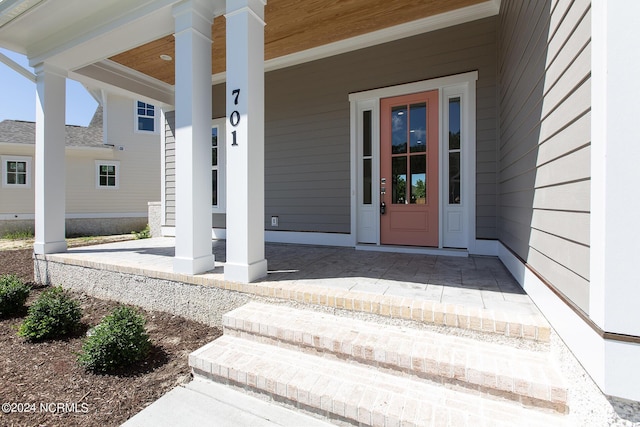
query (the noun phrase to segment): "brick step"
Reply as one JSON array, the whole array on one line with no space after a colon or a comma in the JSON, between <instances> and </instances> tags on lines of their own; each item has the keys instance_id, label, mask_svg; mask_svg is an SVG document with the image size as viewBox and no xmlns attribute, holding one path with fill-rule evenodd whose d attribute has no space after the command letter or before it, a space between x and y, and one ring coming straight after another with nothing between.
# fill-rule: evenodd
<instances>
[{"instance_id":1,"label":"brick step","mask_svg":"<svg viewBox=\"0 0 640 427\"><path fill-rule=\"evenodd\" d=\"M442 387L414 377L393 375L375 368L317 356L289 349L231 336L223 336L191 354L188 360L196 377L247 388L271 396L274 400L287 402L301 409L318 413L330 419L345 421L354 424L379 426L400 425L414 426L435 425L500 426L534 426L549 425L558 426L566 424L566 419L560 414L531 409L511 401L487 399L471 393Z\"/></svg>"},{"instance_id":2,"label":"brick step","mask_svg":"<svg viewBox=\"0 0 640 427\"><path fill-rule=\"evenodd\" d=\"M406 327L402 328L284 306L252 302L223 316L224 333L265 343L293 349L297 348L312 354L327 354L379 368L397 371L453 386L460 386L494 396L499 396L514 400L526 405L552 409L561 413L568 412L567 387L558 369L548 353L523 350L512 347Z\"/></svg>"},{"instance_id":3,"label":"brick step","mask_svg":"<svg viewBox=\"0 0 640 427\"><path fill-rule=\"evenodd\" d=\"M438 302L417 296L407 297L395 295L383 295L361 291L327 287L310 284L294 284L275 282L242 284L231 282L224 282L224 289L254 294L262 296L351 311L378 315L393 318L446 326L512 337L544 342L549 342L551 327L540 313L515 312L481 308L477 306Z\"/></svg>"}]
</instances>

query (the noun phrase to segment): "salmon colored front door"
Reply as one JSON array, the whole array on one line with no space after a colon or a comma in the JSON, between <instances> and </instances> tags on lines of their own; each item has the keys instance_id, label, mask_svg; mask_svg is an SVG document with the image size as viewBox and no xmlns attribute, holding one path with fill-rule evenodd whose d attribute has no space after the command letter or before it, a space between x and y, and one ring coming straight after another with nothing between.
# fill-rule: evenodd
<instances>
[{"instance_id":1,"label":"salmon colored front door","mask_svg":"<svg viewBox=\"0 0 640 427\"><path fill-rule=\"evenodd\" d=\"M438 158L438 90L397 97L381 99L381 108L380 168L381 214L381 244L438 247L438 219Z\"/></svg>"}]
</instances>

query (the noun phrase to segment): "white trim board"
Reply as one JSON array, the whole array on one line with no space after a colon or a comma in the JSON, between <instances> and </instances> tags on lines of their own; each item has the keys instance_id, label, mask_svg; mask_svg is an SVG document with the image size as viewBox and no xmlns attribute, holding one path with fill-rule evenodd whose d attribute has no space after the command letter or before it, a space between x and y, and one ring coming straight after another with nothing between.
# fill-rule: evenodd
<instances>
[{"instance_id":1,"label":"white trim board","mask_svg":"<svg viewBox=\"0 0 640 427\"><path fill-rule=\"evenodd\" d=\"M462 249L455 249L439 248L423 247L401 246L388 245L380 246L373 244L357 244L355 247L356 250L376 252L401 253L406 254L431 255L432 256L469 257L469 251Z\"/></svg>"},{"instance_id":2,"label":"white trim board","mask_svg":"<svg viewBox=\"0 0 640 427\"><path fill-rule=\"evenodd\" d=\"M550 324L604 394L640 401L640 370L634 368L640 358L640 344L606 339L601 336L567 305L536 275L502 243L498 241L499 258L540 310Z\"/></svg>"},{"instance_id":3,"label":"white trim board","mask_svg":"<svg viewBox=\"0 0 640 427\"><path fill-rule=\"evenodd\" d=\"M310 232L279 231L269 230L265 230L265 242L272 243L280 243L325 246L348 247L354 247L351 234L332 233ZM222 240L226 239L226 229L216 228L212 228L212 239L218 239ZM171 226L162 226L162 236L167 237L175 237L175 227Z\"/></svg>"},{"instance_id":4,"label":"white trim board","mask_svg":"<svg viewBox=\"0 0 640 427\"><path fill-rule=\"evenodd\" d=\"M66 219L94 219L127 218L141 218L149 216L147 212L133 212L131 213L67 213L65 216ZM9 213L7 214L0 214L0 220L35 220L35 214L31 213Z\"/></svg>"}]
</instances>

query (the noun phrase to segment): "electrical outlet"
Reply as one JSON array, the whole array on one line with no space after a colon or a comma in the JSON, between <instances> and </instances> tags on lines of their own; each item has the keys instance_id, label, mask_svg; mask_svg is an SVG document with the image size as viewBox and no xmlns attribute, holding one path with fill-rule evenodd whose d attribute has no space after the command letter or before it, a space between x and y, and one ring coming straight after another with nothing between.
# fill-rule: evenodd
<instances>
[{"instance_id":1,"label":"electrical outlet","mask_svg":"<svg viewBox=\"0 0 640 427\"><path fill-rule=\"evenodd\" d=\"M279 220L278 216L272 216L271 219L271 226L276 227L278 227L279 221Z\"/></svg>"}]
</instances>

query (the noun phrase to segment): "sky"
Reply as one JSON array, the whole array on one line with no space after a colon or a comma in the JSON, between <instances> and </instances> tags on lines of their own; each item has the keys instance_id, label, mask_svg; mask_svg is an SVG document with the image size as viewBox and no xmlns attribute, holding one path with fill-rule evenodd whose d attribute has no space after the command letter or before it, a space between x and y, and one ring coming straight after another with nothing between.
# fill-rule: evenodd
<instances>
[{"instance_id":1,"label":"sky","mask_svg":"<svg viewBox=\"0 0 640 427\"><path fill-rule=\"evenodd\" d=\"M8 119L14 120L35 121L35 106L36 94L35 84L0 61L0 121ZM67 78L66 91L66 124L84 126L88 125L98 105L95 100L80 83ZM28 66L28 61L25 56L0 48L0 52L26 68L33 73L33 68Z\"/></svg>"}]
</instances>

